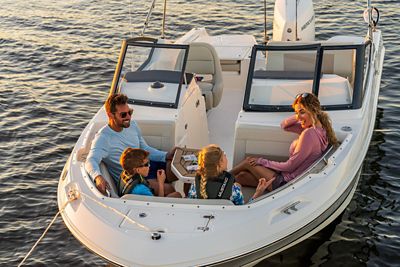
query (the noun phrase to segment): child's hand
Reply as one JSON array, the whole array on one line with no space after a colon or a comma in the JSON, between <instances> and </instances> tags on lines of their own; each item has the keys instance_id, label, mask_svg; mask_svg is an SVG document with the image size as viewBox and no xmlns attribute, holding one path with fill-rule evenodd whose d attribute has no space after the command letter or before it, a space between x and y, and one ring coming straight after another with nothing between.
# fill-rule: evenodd
<instances>
[{"instance_id":1,"label":"child's hand","mask_svg":"<svg viewBox=\"0 0 400 267\"><path fill-rule=\"evenodd\" d=\"M162 169L158 170L157 171L157 181L160 183L165 183L166 178L165 171Z\"/></svg>"}]
</instances>

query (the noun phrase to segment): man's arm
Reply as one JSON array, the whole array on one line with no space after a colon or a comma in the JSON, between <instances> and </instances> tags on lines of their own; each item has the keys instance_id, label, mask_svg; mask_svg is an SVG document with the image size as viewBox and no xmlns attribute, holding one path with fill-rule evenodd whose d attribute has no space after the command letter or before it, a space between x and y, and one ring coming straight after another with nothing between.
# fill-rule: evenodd
<instances>
[{"instance_id":1,"label":"man's arm","mask_svg":"<svg viewBox=\"0 0 400 267\"><path fill-rule=\"evenodd\" d=\"M106 158L108 155L108 144L106 138L98 134L93 141L88 155L85 164L85 168L88 173L93 180L97 188L102 194L106 195L106 188L110 189L109 185L102 175L100 168L100 164L103 158Z\"/></svg>"},{"instance_id":2,"label":"man's arm","mask_svg":"<svg viewBox=\"0 0 400 267\"><path fill-rule=\"evenodd\" d=\"M109 192L110 188L110 187L108 183L104 178L102 175L99 175L94 178L94 182L97 189L104 195L109 196L109 194L107 193L107 189Z\"/></svg>"}]
</instances>

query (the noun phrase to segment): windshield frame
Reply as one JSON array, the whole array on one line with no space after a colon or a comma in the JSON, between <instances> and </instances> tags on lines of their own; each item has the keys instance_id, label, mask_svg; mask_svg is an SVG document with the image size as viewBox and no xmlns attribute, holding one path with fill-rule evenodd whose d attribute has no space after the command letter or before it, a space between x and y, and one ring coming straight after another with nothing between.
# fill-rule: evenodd
<instances>
[{"instance_id":1,"label":"windshield frame","mask_svg":"<svg viewBox=\"0 0 400 267\"><path fill-rule=\"evenodd\" d=\"M280 51L315 51L316 53L315 69L314 70L312 90L314 92L318 92L319 88L320 75L321 75L322 58L321 56L322 52L321 45L318 43L314 44L300 45L257 45L253 46L246 85L244 98L243 105L243 110L251 112L275 112L292 111L292 107L289 105L269 105L251 104L249 103L251 90L254 74L254 70L257 57L257 52Z\"/></svg>"},{"instance_id":2,"label":"windshield frame","mask_svg":"<svg viewBox=\"0 0 400 267\"><path fill-rule=\"evenodd\" d=\"M319 43L303 45L266 45L255 45L252 50L252 51L243 104L243 110L247 112L284 112L293 111L291 105L271 105L249 104L252 86L255 70L254 70L257 57L257 52L262 51L311 51L316 50L316 55L315 68L312 89L312 93L317 96L319 95L320 83L322 75L322 67L324 51L335 50L355 50L355 78L352 99L352 103L346 104L322 105L323 110L338 110L357 109L361 108L364 94L366 89L364 82L364 64L369 61L365 59L365 50L371 43L367 41L359 44L339 44Z\"/></svg>"},{"instance_id":3,"label":"windshield frame","mask_svg":"<svg viewBox=\"0 0 400 267\"><path fill-rule=\"evenodd\" d=\"M166 70L162 72L179 73L179 82L178 87L177 94L174 102L169 103L136 99L129 99L127 103L138 105L167 108L172 108L177 109L179 104L182 86L183 83L188 84L194 75L185 74L186 65L188 56L189 45L178 44L174 44L158 43L158 39L151 38L147 37L137 37L124 40L123 39L121 48L117 65L115 70L113 79L110 90L109 94L114 94L119 92L119 86L121 79L121 74L124 63L126 56L127 51L130 46L151 48L151 52L149 54L147 59L143 63L136 71L143 71L143 69L146 65L151 59L153 52L156 48L167 49L179 49L185 51L183 56L182 69L180 71L168 71Z\"/></svg>"}]
</instances>

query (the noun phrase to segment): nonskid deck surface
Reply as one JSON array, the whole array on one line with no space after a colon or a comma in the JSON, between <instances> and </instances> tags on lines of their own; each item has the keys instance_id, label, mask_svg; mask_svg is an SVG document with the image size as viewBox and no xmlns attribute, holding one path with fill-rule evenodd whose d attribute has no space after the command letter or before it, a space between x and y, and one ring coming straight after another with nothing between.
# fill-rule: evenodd
<instances>
[{"instance_id":1,"label":"nonskid deck surface","mask_svg":"<svg viewBox=\"0 0 400 267\"><path fill-rule=\"evenodd\" d=\"M234 140L235 124L239 113L242 107L243 96L243 92L238 90L234 90L224 89L222 99L220 103L217 107L210 110L207 114L209 133L209 139L210 143L219 145L225 152L228 158L228 168L230 168L233 160L233 148Z\"/></svg>"}]
</instances>

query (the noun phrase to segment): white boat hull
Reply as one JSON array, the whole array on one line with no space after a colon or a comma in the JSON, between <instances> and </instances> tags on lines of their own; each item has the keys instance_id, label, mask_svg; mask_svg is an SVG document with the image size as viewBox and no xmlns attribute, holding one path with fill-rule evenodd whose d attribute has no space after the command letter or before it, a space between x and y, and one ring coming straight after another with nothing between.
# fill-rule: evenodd
<instances>
[{"instance_id":1,"label":"white boat hull","mask_svg":"<svg viewBox=\"0 0 400 267\"><path fill-rule=\"evenodd\" d=\"M90 250L114 264L126 266L191 266L216 265L223 266L252 265L298 243L316 233L330 223L344 211L355 192L360 175L361 168L373 132L384 52L380 32L376 32L374 41L376 52L366 85L364 100L360 109L329 111L336 132L342 145L330 155L322 171L314 173L310 172L300 179L277 191L267 195L251 204L236 206L224 203L215 205L205 200L175 199L134 196L119 198L104 197L96 189L84 168L84 155L93 137L94 128L106 123L106 116L103 108L98 112L81 135L61 176L58 188L58 202L60 209L68 200L68 191L73 190L81 194L78 199L70 202L61 213L65 224L74 236ZM281 112L269 114L246 113L238 110L235 132L242 126L262 126L271 129L279 129L279 121L289 113ZM166 110L154 109L154 114L148 114L149 110L144 107L135 106L136 116L146 129L145 118L152 123L160 121L164 118L174 118L178 110ZM232 163L238 148L230 143L224 145ZM185 94L185 103L190 102L190 96L198 96L198 87L188 88L193 91ZM157 240L151 239L155 232L162 237ZM183 123L171 119L171 125L179 125ZM174 142L185 139L174 137ZM238 137L231 131L232 136L226 139ZM230 90L225 88L224 95Z\"/></svg>"}]
</instances>

